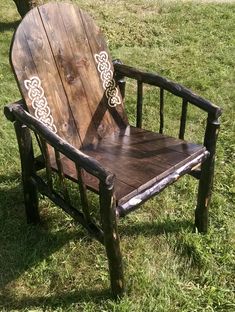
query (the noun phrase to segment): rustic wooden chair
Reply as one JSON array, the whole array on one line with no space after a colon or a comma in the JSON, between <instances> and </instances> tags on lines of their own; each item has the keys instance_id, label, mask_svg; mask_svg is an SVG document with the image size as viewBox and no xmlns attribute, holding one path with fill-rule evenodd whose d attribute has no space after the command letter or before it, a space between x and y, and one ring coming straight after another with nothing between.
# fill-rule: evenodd
<instances>
[{"instance_id":1,"label":"rustic wooden chair","mask_svg":"<svg viewBox=\"0 0 235 312\"><path fill-rule=\"evenodd\" d=\"M195 218L195 226L199 232L206 232L208 225L208 208L213 180L215 149L219 125L218 118L221 114L220 108L194 94L189 90L158 75L144 72L122 64L118 61L112 63L105 41L100 30L86 13L73 4L61 3L48 3L30 11L21 22L14 35L11 48L11 64L23 99L5 107L5 116L14 123L20 153L25 206L28 222L39 223L38 200L38 192L45 195L86 228L88 232L105 246L108 260L112 291L115 297L122 295L124 288L122 261L117 226L117 219L124 216L187 173L199 180L199 187ZM156 133L142 129L143 83L158 87L160 91L160 132ZM187 113L187 107L189 103L208 113L203 146L184 141L184 136ZM169 92L182 99L179 139L163 135L164 92ZM137 108L136 127L130 126L123 104L125 85L124 77L128 77L137 81ZM99 204L100 222L95 221L90 212L87 190L91 190L99 194ZM79 185L81 207L75 207L69 198L66 177ZM39 146L41 155L35 157L35 140ZM53 178L56 173L60 184ZM37 141L32 138L32 133L36 134Z\"/></svg>"}]
</instances>

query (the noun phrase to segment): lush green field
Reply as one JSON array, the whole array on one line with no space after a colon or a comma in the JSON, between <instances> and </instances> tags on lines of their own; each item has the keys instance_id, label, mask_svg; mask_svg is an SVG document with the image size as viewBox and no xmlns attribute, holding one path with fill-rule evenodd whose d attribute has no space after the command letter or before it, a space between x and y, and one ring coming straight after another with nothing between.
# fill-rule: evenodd
<instances>
[{"instance_id":1,"label":"lush green field","mask_svg":"<svg viewBox=\"0 0 235 312\"><path fill-rule=\"evenodd\" d=\"M206 4L157 0L114 0L78 0L79 5L91 13L105 32L112 55L121 59L125 63L162 74L183 84L222 107L224 111L221 121L221 130L218 142L214 191L210 213L210 229L208 235L199 235L192 232L197 185L193 178L186 177L154 199L143 205L141 209L119 223L124 258L127 292L125 297L119 302L115 303L110 296L107 264L103 247L88 237L87 233L45 199L41 200L42 225L35 227L26 224L21 188L18 151L12 124L6 120L3 114L3 106L19 98L19 93L8 62L8 53L14 28L20 18L12 1L6 0L0 2L0 210L0 311L173 311L235 311L235 168L235 77L234 73L235 45L235 4ZM158 122L156 103L156 93L151 89L146 87L145 127L157 130ZM200 142L202 135L200 129L204 122L204 118L193 110L189 112L192 121L187 128L187 139L197 138ZM172 119L177 113L177 107L169 96L167 130L172 134L177 122ZM127 89L131 95L127 100L127 108L132 122L134 122L134 104L133 99L134 85L131 81Z\"/></svg>"}]
</instances>

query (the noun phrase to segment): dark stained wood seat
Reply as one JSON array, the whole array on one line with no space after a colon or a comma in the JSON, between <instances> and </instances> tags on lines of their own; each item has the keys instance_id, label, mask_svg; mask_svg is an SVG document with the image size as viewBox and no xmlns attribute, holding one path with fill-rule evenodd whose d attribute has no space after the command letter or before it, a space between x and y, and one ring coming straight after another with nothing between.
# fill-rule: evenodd
<instances>
[{"instance_id":1,"label":"dark stained wood seat","mask_svg":"<svg viewBox=\"0 0 235 312\"><path fill-rule=\"evenodd\" d=\"M16 30L12 43L10 60L23 100L5 107L5 116L14 123L18 141L22 167L22 175L27 221L35 223L39 222L38 201L38 192L44 194L78 221L99 241L105 245L109 266L112 291L115 297L123 295L124 285L122 263L117 226L118 217L124 216L177 180L187 172L199 180L198 200L195 215L195 226L199 232L206 232L208 224L208 205L210 200L213 178L215 149L219 126L218 118L221 114L220 108L194 94L189 90L158 75L144 72L122 64L118 61L113 63L101 32L89 15L72 4L58 2L46 4L32 10L27 14ZM142 129L143 83L158 87L160 91L160 128L158 133ZM192 104L207 113L207 120L204 141L201 145L185 141L184 136L188 104ZM163 134L164 122L164 92L169 92L182 99L182 105L179 138L174 138ZM124 76L137 81L137 106L136 127L130 125L124 108L125 86ZM96 192L99 196L101 225L90 215L88 189ZM81 207L75 207L70 198L66 182L66 177L79 185ZM41 153L38 157L34 155L34 142L31 135L34 131ZM58 175L60 192L55 185L53 174ZM43 169L46 178L39 174Z\"/></svg>"},{"instance_id":2,"label":"dark stained wood seat","mask_svg":"<svg viewBox=\"0 0 235 312\"><path fill-rule=\"evenodd\" d=\"M182 140L173 138L168 136L133 127L128 127L124 132L117 135L109 136L103 139L95 146L91 146L87 148L81 149L84 153L98 160L103 167L115 174L116 178L115 183L115 193L118 206L122 207L122 204L126 203L129 199L167 177L176 172L178 173L186 165L188 171L199 164L208 154L204 146L188 143ZM64 174L77 182L76 171L74 165L68 158L64 157L62 161L64 168ZM99 180L88 174L85 179L87 186L94 191L98 192L99 188ZM57 169L56 161L52 168Z\"/></svg>"}]
</instances>

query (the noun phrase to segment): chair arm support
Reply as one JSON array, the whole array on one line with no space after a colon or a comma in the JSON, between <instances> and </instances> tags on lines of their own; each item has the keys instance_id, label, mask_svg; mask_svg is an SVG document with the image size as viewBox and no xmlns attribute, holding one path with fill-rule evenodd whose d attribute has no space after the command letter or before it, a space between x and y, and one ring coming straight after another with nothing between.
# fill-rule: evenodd
<instances>
[{"instance_id":1,"label":"chair arm support","mask_svg":"<svg viewBox=\"0 0 235 312\"><path fill-rule=\"evenodd\" d=\"M23 107L24 102L22 100L12 104L10 104L4 107L4 113L7 118L12 122L17 120L35 132L49 143L53 147L85 170L89 173L96 177L101 181L109 188L113 188L114 181L115 175L103 168L98 161L82 152L61 138L56 134L49 129L42 123L34 117L27 112Z\"/></svg>"},{"instance_id":2,"label":"chair arm support","mask_svg":"<svg viewBox=\"0 0 235 312\"><path fill-rule=\"evenodd\" d=\"M185 99L190 103L196 106L210 114L214 115L215 118L218 118L222 113L222 109L210 102L195 94L190 90L181 85L171 81L157 74L145 72L123 64L118 62L114 62L115 73L137 80L143 83L147 83L148 84L157 86L166 90L175 95Z\"/></svg>"}]
</instances>

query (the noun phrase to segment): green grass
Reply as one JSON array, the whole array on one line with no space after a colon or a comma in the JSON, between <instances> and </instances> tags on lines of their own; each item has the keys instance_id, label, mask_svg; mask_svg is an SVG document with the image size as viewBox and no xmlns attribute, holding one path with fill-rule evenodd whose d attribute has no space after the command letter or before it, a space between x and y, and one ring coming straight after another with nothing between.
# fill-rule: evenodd
<instances>
[{"instance_id":1,"label":"green grass","mask_svg":"<svg viewBox=\"0 0 235 312\"><path fill-rule=\"evenodd\" d=\"M8 62L8 52L13 31L19 17L12 1L8 0L0 2L0 141L0 311L7 311L189 311L235 311L234 283L235 273L235 119L234 57L235 53L235 4L205 4L185 2L131 0L127 1L81 0L77 2L93 16L104 31L113 57L121 58L125 63L162 74L183 84L222 107L224 111L222 121L217 151L215 183L210 213L210 229L207 235L192 234L193 211L195 204L197 185L192 178L186 177L154 199L143 205L141 209L119 223L125 267L127 295L119 302L115 303L110 297L106 258L103 247L88 237L87 233L45 199L41 200L40 208L42 217L42 225L35 227L26 225L20 179L20 165L16 141L12 125L3 115L3 106L19 98L19 93ZM157 129L156 103L157 93L151 88L146 87L145 127ZM192 123L187 125L187 138L201 140L202 134L199 130L205 120L193 110L189 111ZM177 114L177 106L169 96L168 103L169 117L166 121L166 130L171 133L178 122L172 118ZM130 120L134 123L134 85L131 81L127 87L131 95L126 101Z\"/></svg>"}]
</instances>

